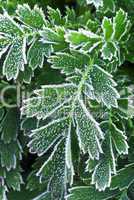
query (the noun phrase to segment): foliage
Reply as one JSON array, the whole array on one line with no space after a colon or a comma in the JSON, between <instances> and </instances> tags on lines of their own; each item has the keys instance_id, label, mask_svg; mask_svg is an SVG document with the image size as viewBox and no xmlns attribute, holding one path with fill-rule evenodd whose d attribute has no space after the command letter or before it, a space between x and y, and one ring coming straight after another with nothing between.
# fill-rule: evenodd
<instances>
[{"instance_id":1,"label":"foliage","mask_svg":"<svg viewBox=\"0 0 134 200\"><path fill-rule=\"evenodd\" d=\"M0 118L0 199L4 200L18 198L38 200L82 200L92 199L95 200L118 199L129 199L131 195L130 189L134 181L133 136L134 127L133 124L134 110L133 101L133 78L129 72L134 60L133 55L133 14L132 10L134 6L131 0L127 0L129 6L125 7L125 1L119 2L115 0L78 0L75 4L75 8L66 7L63 14L59 8L55 9L49 6L41 8L37 5L33 6L33 1L31 7L27 4L18 4L14 1L14 13L9 8L10 1L1 3L3 12L0 15L0 41L1 75L0 87L1 89ZM31 159L33 159L32 163L25 167L24 163ZM8 89L4 90L4 88L16 88L15 94ZM47 5L51 5L52 1L48 1ZM25 191L31 191L31 196ZM8 106L14 104L13 108ZM34 158L32 154L36 155Z\"/></svg>"}]
</instances>

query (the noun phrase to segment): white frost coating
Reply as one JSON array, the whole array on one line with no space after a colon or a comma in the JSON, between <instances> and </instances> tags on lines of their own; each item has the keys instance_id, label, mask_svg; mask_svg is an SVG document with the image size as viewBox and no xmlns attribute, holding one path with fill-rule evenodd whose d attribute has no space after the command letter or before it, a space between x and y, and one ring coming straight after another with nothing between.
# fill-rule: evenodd
<instances>
[{"instance_id":1,"label":"white frost coating","mask_svg":"<svg viewBox=\"0 0 134 200\"><path fill-rule=\"evenodd\" d=\"M80 104L87 117L94 123L102 139L104 139L104 135L99 126L99 125L88 111L83 101L79 99ZM101 150L101 152L102 152L102 151Z\"/></svg>"},{"instance_id":2,"label":"white frost coating","mask_svg":"<svg viewBox=\"0 0 134 200\"><path fill-rule=\"evenodd\" d=\"M94 33L89 30L87 30L80 28L78 31L82 34L90 38L101 38L101 37Z\"/></svg>"},{"instance_id":3,"label":"white frost coating","mask_svg":"<svg viewBox=\"0 0 134 200\"><path fill-rule=\"evenodd\" d=\"M24 32L20 25L14 21L12 17L8 15L8 14L5 10L3 15L0 15L0 17L4 17L3 16L6 18L15 26L23 33L24 33Z\"/></svg>"},{"instance_id":4,"label":"white frost coating","mask_svg":"<svg viewBox=\"0 0 134 200\"><path fill-rule=\"evenodd\" d=\"M23 54L24 64L27 64L26 49L26 45L27 41L25 36L23 40L22 52ZM24 71L24 65L22 68L22 71Z\"/></svg>"},{"instance_id":5,"label":"white frost coating","mask_svg":"<svg viewBox=\"0 0 134 200\"><path fill-rule=\"evenodd\" d=\"M73 86L74 87L75 87L74 84L70 83L64 83L66 84L62 84L54 85L56 84L50 85L44 85L43 84L42 89L49 88L53 88L53 89L57 88L61 88L68 87L69 88Z\"/></svg>"},{"instance_id":6,"label":"white frost coating","mask_svg":"<svg viewBox=\"0 0 134 200\"><path fill-rule=\"evenodd\" d=\"M103 181L104 186L100 185L100 183L95 180L96 176L95 178L96 172L98 169L99 165L96 166L94 171L92 175L92 180L91 184L95 184L96 188L97 189L101 192L102 191L106 191L104 190L108 187L110 187L111 181L111 168L109 163L108 168L109 166L108 174L108 178L109 176L108 182L105 182L105 185ZM102 178L103 180L103 177Z\"/></svg>"},{"instance_id":7,"label":"white frost coating","mask_svg":"<svg viewBox=\"0 0 134 200\"><path fill-rule=\"evenodd\" d=\"M72 161L71 145L71 125L70 123L68 130L68 135L66 139L66 145L65 152L65 156L67 168L71 170L71 178L70 185L74 184L73 183L73 177L75 174Z\"/></svg>"},{"instance_id":8,"label":"white frost coating","mask_svg":"<svg viewBox=\"0 0 134 200\"><path fill-rule=\"evenodd\" d=\"M87 2L87 4L94 4L94 5L98 10L98 8L103 6L103 0L86 0Z\"/></svg>"},{"instance_id":9,"label":"white frost coating","mask_svg":"<svg viewBox=\"0 0 134 200\"><path fill-rule=\"evenodd\" d=\"M44 163L36 174L38 176L40 176L40 174L45 166L48 164L46 163L50 163L48 162L52 160L54 155L58 148L58 147L62 141L64 139L62 138L55 146L53 151L46 162Z\"/></svg>"},{"instance_id":10,"label":"white frost coating","mask_svg":"<svg viewBox=\"0 0 134 200\"><path fill-rule=\"evenodd\" d=\"M102 41L100 41L94 44L93 45L88 51L90 53L102 43Z\"/></svg>"},{"instance_id":11,"label":"white frost coating","mask_svg":"<svg viewBox=\"0 0 134 200\"><path fill-rule=\"evenodd\" d=\"M31 137L37 133L35 132L41 131L49 127L54 124L64 121L68 118L66 117L64 118L63 118L51 121L51 122L46 125L36 129L34 129L30 135L30 137Z\"/></svg>"},{"instance_id":12,"label":"white frost coating","mask_svg":"<svg viewBox=\"0 0 134 200\"><path fill-rule=\"evenodd\" d=\"M108 57L106 57L104 53L104 49L107 48L108 43L104 43L104 45L102 47L101 51L101 55L104 60L105 60L109 59L107 60L112 61L112 59L113 57L118 58L117 56L117 52L118 51L114 51L114 55L111 50L110 52L110 56ZM116 48L117 48L116 44L114 42L110 42L112 45L113 43L114 48L117 50Z\"/></svg>"},{"instance_id":13,"label":"white frost coating","mask_svg":"<svg viewBox=\"0 0 134 200\"><path fill-rule=\"evenodd\" d=\"M28 4L26 4L20 5L20 3L17 7L16 13L19 17L20 16L19 11L20 10L26 8L29 12L30 15L32 15L34 10L35 11L40 15L40 18L41 16L44 22L45 25L46 23L46 21L44 13L42 9L37 6L39 5L35 5L33 9L33 11ZM24 20L23 22L18 16L17 19L18 19L25 24Z\"/></svg>"},{"instance_id":14,"label":"white frost coating","mask_svg":"<svg viewBox=\"0 0 134 200\"><path fill-rule=\"evenodd\" d=\"M80 148L84 154L85 153L88 152L90 158L93 160L96 158L97 159L99 159L99 153L103 153L103 151L101 147L101 144L98 145L99 141L98 137L99 138L103 139L104 137L102 132L99 126L99 125L93 118L88 111L84 104L82 100L78 100L80 104L77 105L81 107L80 115L79 118L76 110L76 131L78 138ZM97 137L97 141L96 139Z\"/></svg>"},{"instance_id":15,"label":"white frost coating","mask_svg":"<svg viewBox=\"0 0 134 200\"><path fill-rule=\"evenodd\" d=\"M117 146L118 142L119 141L116 142L115 138L114 140L114 144L118 153L121 155L121 154L125 155L129 153L128 152L129 147L127 141L127 137L128 136L124 135L124 132L118 129L115 124L112 123L112 125L114 129L113 131L115 131L121 138L119 139L123 141L122 142L124 146L123 148L125 149L124 152L122 148L121 151L118 144ZM112 136L112 133L111 134Z\"/></svg>"},{"instance_id":16,"label":"white frost coating","mask_svg":"<svg viewBox=\"0 0 134 200\"><path fill-rule=\"evenodd\" d=\"M0 51L0 60L2 56L6 51L7 51L10 45L9 43L5 48L2 49L2 51Z\"/></svg>"},{"instance_id":17,"label":"white frost coating","mask_svg":"<svg viewBox=\"0 0 134 200\"><path fill-rule=\"evenodd\" d=\"M49 191L45 191L47 192L42 193L33 199L34 200L39 200L43 198L41 197L45 197L43 196L49 194Z\"/></svg>"}]
</instances>

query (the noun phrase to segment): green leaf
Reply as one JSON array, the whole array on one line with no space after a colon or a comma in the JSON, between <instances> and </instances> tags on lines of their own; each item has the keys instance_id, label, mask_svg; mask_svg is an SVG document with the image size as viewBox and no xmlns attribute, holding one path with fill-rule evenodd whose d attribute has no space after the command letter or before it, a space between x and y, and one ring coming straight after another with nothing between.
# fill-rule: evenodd
<instances>
[{"instance_id":1,"label":"green leaf","mask_svg":"<svg viewBox=\"0 0 134 200\"><path fill-rule=\"evenodd\" d=\"M111 181L111 174L114 173L114 174L116 173L115 164L115 159L113 151L113 147L112 145L111 138L107 134L105 141L103 143L103 151L106 153L101 156L99 161L98 162L92 175L92 184L95 184L97 189L100 191L104 191L107 187L110 187Z\"/></svg>"},{"instance_id":2,"label":"green leaf","mask_svg":"<svg viewBox=\"0 0 134 200\"><path fill-rule=\"evenodd\" d=\"M8 12L4 12L3 16L1 13L0 18L0 33L4 34L6 36L13 38L18 36L22 36L23 32L23 31L19 24L18 24L13 20L14 19L10 17L7 13Z\"/></svg>"},{"instance_id":3,"label":"green leaf","mask_svg":"<svg viewBox=\"0 0 134 200\"><path fill-rule=\"evenodd\" d=\"M48 9L49 18L48 16L50 23L52 23L52 25L61 25L63 23L63 19L60 11L57 7L57 9L53 9L53 8L49 6L47 7Z\"/></svg>"},{"instance_id":4,"label":"green leaf","mask_svg":"<svg viewBox=\"0 0 134 200\"><path fill-rule=\"evenodd\" d=\"M24 71L24 65L27 63L25 51L26 51L26 38L22 39L16 38L13 42L7 55L3 65L3 74L6 75L7 80L16 79L19 73L19 70Z\"/></svg>"},{"instance_id":5,"label":"green leaf","mask_svg":"<svg viewBox=\"0 0 134 200\"><path fill-rule=\"evenodd\" d=\"M111 11L109 12L113 12L114 13L116 9L116 2L113 0L103 0L103 6L102 10L103 8L105 13Z\"/></svg>"},{"instance_id":6,"label":"green leaf","mask_svg":"<svg viewBox=\"0 0 134 200\"><path fill-rule=\"evenodd\" d=\"M4 144L1 140L0 142L0 150L1 148L0 155L0 159L1 165L2 167L6 167L6 168L8 171L12 169L15 169L16 168L17 160L21 160L22 158L22 150L19 142L17 141L16 143L16 141L9 144Z\"/></svg>"},{"instance_id":7,"label":"green leaf","mask_svg":"<svg viewBox=\"0 0 134 200\"><path fill-rule=\"evenodd\" d=\"M45 119L49 117L63 107L64 105L65 104L70 102L72 98L72 96L75 92L77 88L72 84L63 84L59 85L50 85L42 86L42 89L33 92L38 96L30 98L24 101L24 106L21 108L22 114L27 116L28 117L34 117L34 116L38 119ZM66 117L66 114L65 115Z\"/></svg>"},{"instance_id":8,"label":"green leaf","mask_svg":"<svg viewBox=\"0 0 134 200\"><path fill-rule=\"evenodd\" d=\"M21 187L20 189L21 184L23 184L23 182L21 174L16 170L11 170L11 171L7 173L6 178L6 183L9 188L11 188L16 191L20 191Z\"/></svg>"},{"instance_id":9,"label":"green leaf","mask_svg":"<svg viewBox=\"0 0 134 200\"><path fill-rule=\"evenodd\" d=\"M112 20L105 17L104 18L102 22L102 28L104 37L103 39L102 52L102 58L110 61L115 60L119 60L119 64L121 65L120 57L122 56L122 50L121 52L122 44L124 41L125 43L128 37L125 38L125 35L126 37L128 33L130 28L130 21L128 20L127 13L126 13L121 9L115 14L117 15L113 18L113 22ZM122 26L119 25L122 24Z\"/></svg>"},{"instance_id":10,"label":"green leaf","mask_svg":"<svg viewBox=\"0 0 134 200\"><path fill-rule=\"evenodd\" d=\"M114 28L113 36L114 40L119 41L123 38L124 35L128 32L130 24L130 21L128 19L127 13L125 13L121 8L116 14L116 15L113 20L113 30Z\"/></svg>"},{"instance_id":11,"label":"green leaf","mask_svg":"<svg viewBox=\"0 0 134 200\"><path fill-rule=\"evenodd\" d=\"M40 40L36 39L32 44L29 49L28 52L27 58L29 66L33 69L31 70L35 70L38 66L41 68L43 67L44 60L44 56L48 57L48 55L49 57L52 51L52 46L49 44L43 44Z\"/></svg>"},{"instance_id":12,"label":"green leaf","mask_svg":"<svg viewBox=\"0 0 134 200\"><path fill-rule=\"evenodd\" d=\"M41 29L45 24L46 26L46 20L43 12L42 9L38 8L38 7L36 4L32 10L31 10L28 4L24 4L22 5L18 5L18 7L16 11L17 15L18 15L18 19L23 23L31 27L37 29Z\"/></svg>"},{"instance_id":13,"label":"green leaf","mask_svg":"<svg viewBox=\"0 0 134 200\"><path fill-rule=\"evenodd\" d=\"M111 40L113 33L113 24L111 20L112 19L110 19L106 17L104 17L102 23L102 28L104 36L105 41L109 42L107 41Z\"/></svg>"},{"instance_id":14,"label":"green leaf","mask_svg":"<svg viewBox=\"0 0 134 200\"><path fill-rule=\"evenodd\" d=\"M112 178L111 189L119 188L121 190L127 189L134 181L134 164L130 164L126 166L124 167L126 168L123 168L117 172L117 175L116 175Z\"/></svg>"},{"instance_id":15,"label":"green leaf","mask_svg":"<svg viewBox=\"0 0 134 200\"><path fill-rule=\"evenodd\" d=\"M9 109L2 121L0 125L1 127L1 139L3 142L8 144L15 140L16 140L18 132L18 114L16 110L16 108L14 109Z\"/></svg>"},{"instance_id":16,"label":"green leaf","mask_svg":"<svg viewBox=\"0 0 134 200\"><path fill-rule=\"evenodd\" d=\"M50 44L58 44L64 42L64 32L63 31L65 30L60 31L62 32L54 31L54 30L50 28L44 27L42 31L40 31L40 35L41 35L43 39L41 40L45 43Z\"/></svg>"},{"instance_id":17,"label":"green leaf","mask_svg":"<svg viewBox=\"0 0 134 200\"><path fill-rule=\"evenodd\" d=\"M66 16L64 17L65 19L65 24L68 28L69 25L69 27L73 25L74 24L75 25L76 24L76 20L77 20L76 14L74 9L69 7L66 7Z\"/></svg>"},{"instance_id":18,"label":"green leaf","mask_svg":"<svg viewBox=\"0 0 134 200\"><path fill-rule=\"evenodd\" d=\"M80 29L77 31L68 30L65 35L66 42L70 43L70 47L75 48L81 48L84 52L85 48L88 52L90 52L95 48L101 43L101 37L94 33L90 31L82 29Z\"/></svg>"},{"instance_id":19,"label":"green leaf","mask_svg":"<svg viewBox=\"0 0 134 200\"><path fill-rule=\"evenodd\" d=\"M127 194L127 191L124 191L121 195L119 200L130 200Z\"/></svg>"},{"instance_id":20,"label":"green leaf","mask_svg":"<svg viewBox=\"0 0 134 200\"><path fill-rule=\"evenodd\" d=\"M79 53L75 52L77 53L71 54L73 55L66 53L58 53L55 55L50 57L48 61L52 64L52 68L56 69L60 69L62 72L67 74L67 75L72 73L75 72L76 69L82 69L83 67L83 70L85 66L89 61L89 57L87 55Z\"/></svg>"},{"instance_id":21,"label":"green leaf","mask_svg":"<svg viewBox=\"0 0 134 200\"><path fill-rule=\"evenodd\" d=\"M84 153L88 152L91 159L99 159L99 153L101 153L103 152L101 146L100 141L98 140L103 139L103 134L100 128L98 123L94 120L92 116L87 109L82 100L79 100L80 103L81 104L76 107L75 115L77 125L76 130L80 146L80 148Z\"/></svg>"},{"instance_id":22,"label":"green leaf","mask_svg":"<svg viewBox=\"0 0 134 200\"><path fill-rule=\"evenodd\" d=\"M65 135L65 131L68 124L68 120L66 119L59 119L54 121L53 121L49 123L45 126L42 127L38 129L33 130L30 136L32 137L32 139L28 145L30 147L30 151L33 153L38 153L40 156L44 154L62 135Z\"/></svg>"},{"instance_id":23,"label":"green leaf","mask_svg":"<svg viewBox=\"0 0 134 200\"><path fill-rule=\"evenodd\" d=\"M109 122L103 122L101 125L101 127L103 131L105 134L105 140L103 143L103 148L102 148L105 153L106 154L102 155L98 163L95 168L94 172L92 176L92 183L95 184L96 184L96 188L100 191L105 190L106 187L110 187L111 181L111 175L112 173L116 174L116 170L115 155L114 147L115 147L118 153L121 154L127 154L128 152L128 145L126 141L126 137L124 136L123 132L118 129L114 124L109 124ZM114 146L113 144L114 142Z\"/></svg>"},{"instance_id":24,"label":"green leaf","mask_svg":"<svg viewBox=\"0 0 134 200\"><path fill-rule=\"evenodd\" d=\"M70 43L71 47L75 47L76 48L80 47L89 41L89 37L85 34L81 31L83 30L75 31L69 30L66 34L65 36L66 40L66 41Z\"/></svg>"},{"instance_id":25,"label":"green leaf","mask_svg":"<svg viewBox=\"0 0 134 200\"><path fill-rule=\"evenodd\" d=\"M42 179L44 178L49 180L48 189L48 190L50 193L51 199L55 199L58 200L63 198L65 193L67 180L67 176L66 159L65 161L66 155L66 147L65 149L66 144L66 140L64 139L63 139L59 141L59 142L55 147L54 151L53 152L49 158L43 165L37 174L41 176L41 180Z\"/></svg>"},{"instance_id":26,"label":"green leaf","mask_svg":"<svg viewBox=\"0 0 134 200\"><path fill-rule=\"evenodd\" d=\"M114 45L116 44L112 42L109 42L105 43L102 47L102 56L104 60L105 60L105 59L110 61L114 58L117 58L117 52L118 50L116 45Z\"/></svg>"},{"instance_id":27,"label":"green leaf","mask_svg":"<svg viewBox=\"0 0 134 200\"><path fill-rule=\"evenodd\" d=\"M127 142L127 138L124 133L124 132L118 129L115 125L116 124L111 124L110 127L111 136L114 143L116 149L119 154L128 154L128 147L129 149Z\"/></svg>"},{"instance_id":28,"label":"green leaf","mask_svg":"<svg viewBox=\"0 0 134 200\"><path fill-rule=\"evenodd\" d=\"M118 107L117 100L120 97L119 94L114 87L116 84L113 80L111 75L107 72L101 68L99 66L95 65L92 70L91 73L90 78L87 82L89 85L92 84L94 90L94 94L95 98L98 102L102 102L109 108L111 108L111 106L116 107ZM90 80L91 82L91 83L89 82Z\"/></svg>"},{"instance_id":29,"label":"green leaf","mask_svg":"<svg viewBox=\"0 0 134 200\"><path fill-rule=\"evenodd\" d=\"M71 194L68 195L66 199L69 200L91 200L89 199L96 200L105 200L115 197L118 193L117 191L113 191L107 190L104 192L100 192L96 191L94 187L88 186L78 186L80 187L76 187L72 188L69 190Z\"/></svg>"},{"instance_id":30,"label":"green leaf","mask_svg":"<svg viewBox=\"0 0 134 200\"><path fill-rule=\"evenodd\" d=\"M25 70L22 72L20 71L19 77L18 77L20 81L21 83L21 81L27 84L30 84L33 76L34 76L34 73L30 67L25 67Z\"/></svg>"}]
</instances>

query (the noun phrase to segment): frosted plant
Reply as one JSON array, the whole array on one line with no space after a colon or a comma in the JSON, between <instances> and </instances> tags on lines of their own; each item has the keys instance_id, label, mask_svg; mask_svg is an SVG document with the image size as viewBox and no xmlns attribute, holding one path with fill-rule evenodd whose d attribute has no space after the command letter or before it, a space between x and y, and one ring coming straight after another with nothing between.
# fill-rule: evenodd
<instances>
[{"instance_id":1,"label":"frosted plant","mask_svg":"<svg viewBox=\"0 0 134 200\"><path fill-rule=\"evenodd\" d=\"M120 158L131 160L128 153L130 144L130 136L126 127L133 123L134 108L130 99L131 91L131 80L130 82L120 74L120 69L126 61L133 61L129 58L131 35L131 17L121 8L119 8L117 3L111 0L109 6L106 0L92 1L88 0L79 2L80 9L85 9L85 2L87 10L94 6L100 14L105 12L107 16L95 18L87 11L77 16L77 12L73 9L67 8L65 16L62 15L59 9L47 8L48 14L45 15L42 9L35 5L33 9L27 4L18 5L14 16L11 16L4 10L0 17L0 57L3 62L2 67L2 77L18 83L22 86L26 85L25 91L31 93L30 97L22 101L21 108L13 109L9 110L2 105L0 112L0 132L1 136L0 141L0 177L2 177L0 193L1 200L5 200L8 189L21 190L20 186L23 182L21 174L21 168L19 162L22 158L23 148L25 152L24 140L28 147L31 154L37 154L38 157L32 171L28 177L27 189L31 191L38 190L36 197L31 198L35 200L61 200L65 199L70 200L89 200L87 199L99 200L110 199L118 197L121 199L127 198L127 190L133 182L133 162L127 162L120 168ZM51 72L58 79L57 83L51 75ZM22 139L20 136L23 132L25 137ZM108 12L112 13L108 18ZM124 180L121 185L120 180ZM15 101L13 97L11 101Z\"/></svg>"}]
</instances>

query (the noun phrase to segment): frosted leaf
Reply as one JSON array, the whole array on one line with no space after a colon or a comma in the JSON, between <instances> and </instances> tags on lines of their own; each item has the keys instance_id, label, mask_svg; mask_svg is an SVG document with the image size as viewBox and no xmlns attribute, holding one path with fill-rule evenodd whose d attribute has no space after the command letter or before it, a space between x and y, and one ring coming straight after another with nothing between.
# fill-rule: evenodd
<instances>
[{"instance_id":1,"label":"frosted leaf","mask_svg":"<svg viewBox=\"0 0 134 200\"><path fill-rule=\"evenodd\" d=\"M48 55L49 57L52 51L52 46L49 44L44 44L40 41L37 38L32 44L29 49L28 52L27 58L29 66L33 69L31 70L35 70L38 66L41 68L43 67L44 60L44 56L48 57Z\"/></svg>"},{"instance_id":2,"label":"frosted leaf","mask_svg":"<svg viewBox=\"0 0 134 200\"><path fill-rule=\"evenodd\" d=\"M112 42L109 42L105 43L102 47L102 55L101 55L104 60L105 60L105 59L110 61L114 58L117 58L117 54L118 50L116 44Z\"/></svg>"},{"instance_id":3,"label":"frosted leaf","mask_svg":"<svg viewBox=\"0 0 134 200\"><path fill-rule=\"evenodd\" d=\"M85 85L84 94L90 99L95 99L94 90L94 89L91 82L90 83L90 79L89 78L88 83L85 83Z\"/></svg>"},{"instance_id":4,"label":"frosted leaf","mask_svg":"<svg viewBox=\"0 0 134 200\"><path fill-rule=\"evenodd\" d=\"M66 144L65 149L66 147L65 151L66 149L65 157L66 161L67 173L67 178L66 182L69 182L71 186L73 183L73 177L75 173L74 174L74 170L72 158L71 143L71 123L67 131L68 136L67 134Z\"/></svg>"},{"instance_id":5,"label":"frosted leaf","mask_svg":"<svg viewBox=\"0 0 134 200\"><path fill-rule=\"evenodd\" d=\"M67 194L66 200L91 200L89 199L94 200L102 200L106 199L104 200L110 199L116 196L118 193L117 191L113 191L107 190L105 192L101 192L95 191L97 190L93 187L89 186L77 186L79 187L74 187L69 190L70 194L68 196Z\"/></svg>"},{"instance_id":6,"label":"frosted leaf","mask_svg":"<svg viewBox=\"0 0 134 200\"><path fill-rule=\"evenodd\" d=\"M57 69L61 69L61 72L68 74L70 74L76 71L75 70L75 69L79 69L83 68L84 70L85 64L89 61L89 57L83 54L77 53L79 54L71 54L73 55L66 53L58 53L54 56L51 56L48 61L52 64L52 68Z\"/></svg>"},{"instance_id":7,"label":"frosted leaf","mask_svg":"<svg viewBox=\"0 0 134 200\"><path fill-rule=\"evenodd\" d=\"M102 55L101 55L103 59L106 59L110 61L114 60L117 62L116 60L119 60L119 65L121 65L121 56L122 56L120 48L122 47L121 44L126 41L127 38L124 37L124 41L122 39L124 35L125 37L127 32L128 33L130 26L130 21L128 20L127 13L125 13L121 8L116 14L116 15L113 19L113 20L110 19L106 17L105 16L102 22L103 37L103 41L102 50L101 48Z\"/></svg>"},{"instance_id":8,"label":"frosted leaf","mask_svg":"<svg viewBox=\"0 0 134 200\"><path fill-rule=\"evenodd\" d=\"M27 117L32 117L36 116L39 119L43 118L44 119L48 117L58 111L58 109L59 109L64 106L65 103L69 103L70 99L71 101L72 96L76 90L76 88L74 85L70 84L63 84L59 85L47 85L43 87L39 90L34 92L37 94L37 97L33 97L24 101L24 104L22 108L22 113L23 115L27 115Z\"/></svg>"},{"instance_id":9,"label":"frosted leaf","mask_svg":"<svg viewBox=\"0 0 134 200\"><path fill-rule=\"evenodd\" d=\"M62 14L61 16L61 11L57 8L58 9L53 9L53 8L49 6L47 7L48 9L48 14L49 14L48 18L51 24L52 23L54 25L61 25L63 21Z\"/></svg>"},{"instance_id":10,"label":"frosted leaf","mask_svg":"<svg viewBox=\"0 0 134 200\"><path fill-rule=\"evenodd\" d=\"M60 200L63 198L66 190L66 175L67 177L66 170L66 163L65 156L66 152L65 145L66 141L65 139L61 139L57 145L56 145L54 150L52 154L49 158L43 165L40 169L38 173L36 174L39 175L41 177L41 181L44 178L49 180L48 187L48 191L50 192L51 198L51 199Z\"/></svg>"},{"instance_id":11,"label":"frosted leaf","mask_svg":"<svg viewBox=\"0 0 134 200\"><path fill-rule=\"evenodd\" d=\"M113 176L111 185L111 189L115 189L120 188L118 189L123 190L129 188L129 187L134 181L134 164L132 164L134 163L130 164L126 166L123 169L119 170L115 176Z\"/></svg>"},{"instance_id":12,"label":"frosted leaf","mask_svg":"<svg viewBox=\"0 0 134 200\"><path fill-rule=\"evenodd\" d=\"M107 41L111 40L113 32L113 24L111 20L112 19L110 19L106 17L105 16L102 22L102 28L104 36L105 41L109 42Z\"/></svg>"},{"instance_id":13,"label":"frosted leaf","mask_svg":"<svg viewBox=\"0 0 134 200\"><path fill-rule=\"evenodd\" d=\"M110 123L110 125L108 121L105 121L107 122L101 124L104 126L105 123L105 129L106 130L104 130L106 134L109 134L113 143L113 147L115 147L115 148L118 153L118 154L122 155L120 154L128 154L128 149L129 147L127 143L127 137L124 132L117 128L115 124L114 123Z\"/></svg>"},{"instance_id":14,"label":"frosted leaf","mask_svg":"<svg viewBox=\"0 0 134 200\"><path fill-rule=\"evenodd\" d=\"M103 191L108 187L110 187L111 181L111 174L114 173L114 174L116 173L115 164L115 160L113 150L111 139L109 136L110 135L107 135L105 141L103 143L103 149L105 153L101 156L99 161L98 162L92 175L92 184L95 184L97 190L98 189L99 191Z\"/></svg>"},{"instance_id":15,"label":"frosted leaf","mask_svg":"<svg viewBox=\"0 0 134 200\"><path fill-rule=\"evenodd\" d=\"M113 0L103 0L103 8L105 13L111 11L109 12L113 12L114 13L116 9L115 1Z\"/></svg>"},{"instance_id":16,"label":"frosted leaf","mask_svg":"<svg viewBox=\"0 0 134 200\"><path fill-rule=\"evenodd\" d=\"M70 24L74 25L76 23L77 19L75 18L77 18L76 14L75 9L71 7L70 9L70 7L66 7L66 16L64 18L66 27L67 26L69 25L70 27Z\"/></svg>"},{"instance_id":17,"label":"frosted leaf","mask_svg":"<svg viewBox=\"0 0 134 200\"><path fill-rule=\"evenodd\" d=\"M75 47L76 48L80 47L89 41L89 39L87 35L82 33L83 32L78 31L74 31L70 30L66 33L65 37L66 41L70 43L71 47Z\"/></svg>"},{"instance_id":18,"label":"frosted leaf","mask_svg":"<svg viewBox=\"0 0 134 200\"><path fill-rule=\"evenodd\" d=\"M80 100L79 99L80 103L81 104L76 107L75 116L77 126L76 130L79 142L80 147L84 153L88 152L91 159L99 159L99 153L102 153L102 150L101 145L99 140L102 139L103 139L103 134L98 124L93 118L82 101Z\"/></svg>"},{"instance_id":19,"label":"frosted leaf","mask_svg":"<svg viewBox=\"0 0 134 200\"><path fill-rule=\"evenodd\" d=\"M76 75L72 75L67 77L66 80L67 81L72 83L73 84L79 85L78 84L80 83L81 79L82 78L78 75L80 74Z\"/></svg>"},{"instance_id":20,"label":"frosted leaf","mask_svg":"<svg viewBox=\"0 0 134 200\"><path fill-rule=\"evenodd\" d=\"M23 23L33 28L40 29L46 24L46 22L44 14L42 10L43 9L40 9L36 4L33 9L30 8L28 4L24 4L22 5L18 5L18 7L16 11L17 15L18 15L18 19Z\"/></svg>"},{"instance_id":21,"label":"frosted leaf","mask_svg":"<svg viewBox=\"0 0 134 200\"><path fill-rule=\"evenodd\" d=\"M22 36L23 32L23 31L19 25L5 12L3 15L1 13L0 18L0 33L6 35L4 36L13 37Z\"/></svg>"},{"instance_id":22,"label":"frosted leaf","mask_svg":"<svg viewBox=\"0 0 134 200\"><path fill-rule=\"evenodd\" d=\"M102 102L109 108L111 108L111 106L116 107L118 106L117 101L118 98L120 97L118 93L114 87L115 85L116 87L116 83L112 80L112 76L104 70L98 66L96 65L95 65L92 70L90 76L90 80L92 84L93 90L94 88L94 93L95 97L98 102ZM90 86L90 83L89 84Z\"/></svg>"},{"instance_id":23,"label":"frosted leaf","mask_svg":"<svg viewBox=\"0 0 134 200\"><path fill-rule=\"evenodd\" d=\"M64 118L66 119L61 119L55 120L47 124L47 125L34 130L32 132L30 136L32 138L28 145L30 147L30 151L33 153L38 153L40 156L44 154L62 135L65 135L65 131L68 126L68 119Z\"/></svg>"},{"instance_id":24,"label":"frosted leaf","mask_svg":"<svg viewBox=\"0 0 134 200\"><path fill-rule=\"evenodd\" d=\"M58 31L54 31L54 30L50 28L44 27L42 31L40 31L40 35L41 35L43 39L42 40L46 45L46 43L51 44L58 44L64 42L64 32L60 31L62 32Z\"/></svg>"},{"instance_id":25,"label":"frosted leaf","mask_svg":"<svg viewBox=\"0 0 134 200\"><path fill-rule=\"evenodd\" d=\"M107 188L105 187L110 187L111 179L111 172L110 165L107 161L106 163L106 160L101 160L103 161L99 163L95 169L93 174L92 181L93 184L96 183L96 189L98 189L99 191L103 191Z\"/></svg>"},{"instance_id":26,"label":"frosted leaf","mask_svg":"<svg viewBox=\"0 0 134 200\"><path fill-rule=\"evenodd\" d=\"M27 61L26 60L25 49L26 51L26 38L22 39L16 38L13 42L7 55L3 65L3 74L6 75L7 80L16 79L19 73L19 70L24 71L24 63L25 65Z\"/></svg>"},{"instance_id":27,"label":"frosted leaf","mask_svg":"<svg viewBox=\"0 0 134 200\"><path fill-rule=\"evenodd\" d=\"M129 149L127 142L127 138L124 133L125 132L123 132L117 128L115 124L111 124L110 128L112 139L116 148L117 152L120 154L128 154L128 147Z\"/></svg>"},{"instance_id":28,"label":"frosted leaf","mask_svg":"<svg viewBox=\"0 0 134 200\"><path fill-rule=\"evenodd\" d=\"M130 25L130 21L128 19L127 13L125 13L121 8L116 14L115 18L114 16L113 24L113 28L114 30L113 35L113 39L119 41L121 40L123 36L127 33L128 30Z\"/></svg>"},{"instance_id":29,"label":"frosted leaf","mask_svg":"<svg viewBox=\"0 0 134 200\"><path fill-rule=\"evenodd\" d=\"M111 181L111 175L112 173L116 174L115 154L114 147L115 147L118 153L121 154L126 154L128 151L128 146L126 141L126 137L124 136L123 132L118 129L114 124L109 124L109 122L104 122L100 125L104 133L105 131L105 140L103 143L103 149L105 153L106 154L102 155L100 159L98 164L96 166L94 172L92 176L92 183L95 184L97 189L101 191L106 189L106 187L110 187Z\"/></svg>"},{"instance_id":30,"label":"frosted leaf","mask_svg":"<svg viewBox=\"0 0 134 200\"><path fill-rule=\"evenodd\" d=\"M86 51L90 52L95 48L101 43L101 37L94 33L93 32L82 29L77 30L79 31L74 31L70 30L67 32L66 32L65 36L66 42L70 43L70 47L78 49L79 48L81 48L82 51Z\"/></svg>"}]
</instances>

